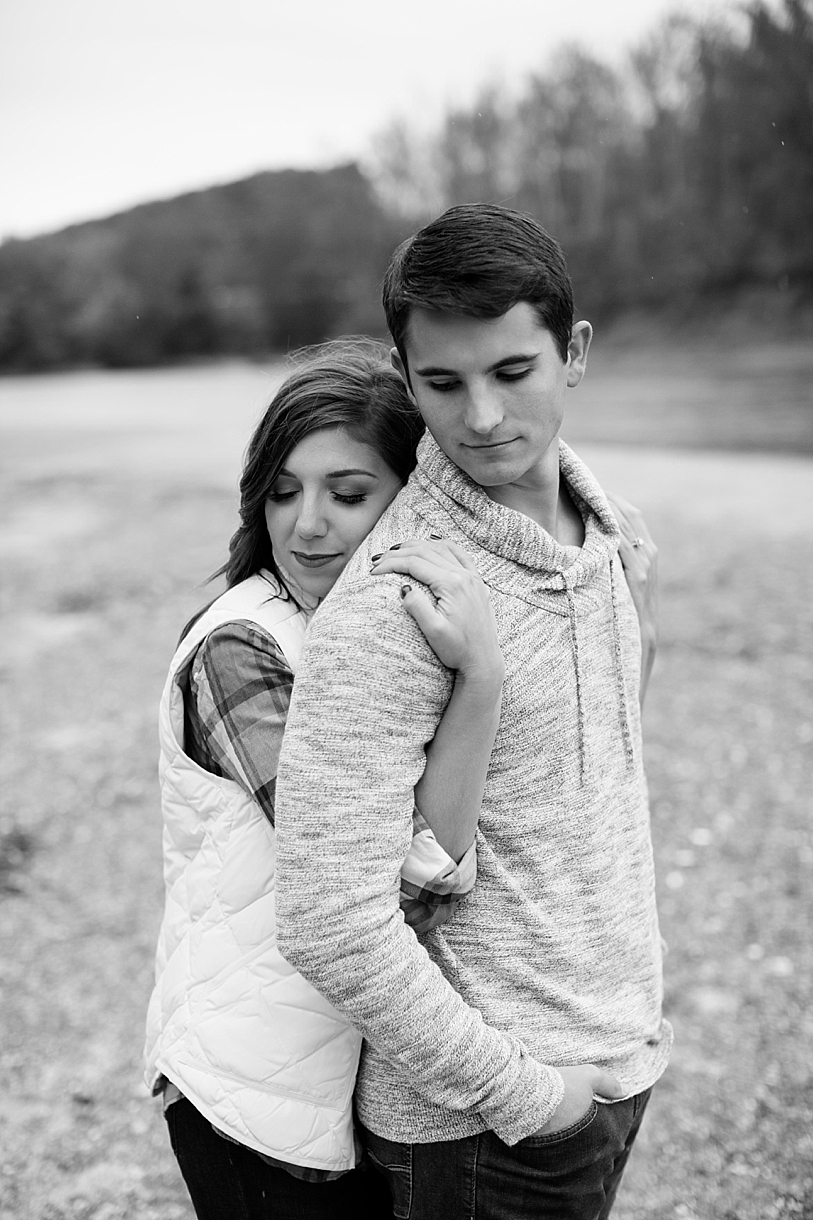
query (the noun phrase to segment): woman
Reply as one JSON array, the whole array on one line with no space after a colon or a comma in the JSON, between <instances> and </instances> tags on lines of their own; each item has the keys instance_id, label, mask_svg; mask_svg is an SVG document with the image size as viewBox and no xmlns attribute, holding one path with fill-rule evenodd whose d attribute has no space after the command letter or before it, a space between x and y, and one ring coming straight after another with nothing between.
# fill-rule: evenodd
<instances>
[{"instance_id":1,"label":"woman","mask_svg":"<svg viewBox=\"0 0 813 1220\"><path fill-rule=\"evenodd\" d=\"M331 346L292 375L274 398L251 440L241 483L241 521L224 568L228 589L189 626L172 661L161 709L161 752L167 904L157 955L157 981L148 1019L147 1055L149 1083L163 1092L172 1142L199 1216L390 1214L385 1190L372 1173L356 1169L350 1101L361 1039L283 960L273 944L274 779L292 680L308 619L410 472L422 426L397 377L375 345ZM465 554L435 538L419 549L435 561L445 615L405 584L402 588L403 609L415 616L441 660L456 671L455 692L428 753L426 770L416 791L415 833L400 884L405 918L420 932L447 918L474 882L473 837L498 715L503 669L485 587Z\"/></svg>"},{"instance_id":2,"label":"woman","mask_svg":"<svg viewBox=\"0 0 813 1220\"><path fill-rule=\"evenodd\" d=\"M350 1107L360 1040L325 1000L285 963L274 946L274 791L276 767L293 678L308 619L411 471L422 424L381 350L372 344L330 345L291 375L276 395L250 441L241 484L241 520L223 570L229 589L188 626L170 668L161 709L161 757L167 902L159 945L147 1040L148 1080L163 1095L172 1143L199 1217L389 1216L391 1205L377 1176L357 1164ZM498 717L503 670L487 591L466 554L437 538L421 541L397 567L408 574L415 557L431 560L438 607L406 583L400 589L405 612L413 615L442 662L456 672L452 698L427 753L426 769L416 790L413 842L400 877L403 916L419 933L448 918L474 882L474 833ZM649 588L640 548L627 551L628 575L641 612ZM382 558L376 570L393 571L395 558Z\"/></svg>"}]
</instances>

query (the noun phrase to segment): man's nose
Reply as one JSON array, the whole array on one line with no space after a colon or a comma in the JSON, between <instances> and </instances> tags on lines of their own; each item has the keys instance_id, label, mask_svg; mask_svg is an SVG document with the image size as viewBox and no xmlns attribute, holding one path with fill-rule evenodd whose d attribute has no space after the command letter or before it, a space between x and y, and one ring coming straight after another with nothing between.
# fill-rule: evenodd
<instances>
[{"instance_id":1,"label":"man's nose","mask_svg":"<svg viewBox=\"0 0 813 1220\"><path fill-rule=\"evenodd\" d=\"M491 386L471 386L468 395L465 414L465 422L468 429L480 435L489 435L502 422L504 415L498 392Z\"/></svg>"}]
</instances>

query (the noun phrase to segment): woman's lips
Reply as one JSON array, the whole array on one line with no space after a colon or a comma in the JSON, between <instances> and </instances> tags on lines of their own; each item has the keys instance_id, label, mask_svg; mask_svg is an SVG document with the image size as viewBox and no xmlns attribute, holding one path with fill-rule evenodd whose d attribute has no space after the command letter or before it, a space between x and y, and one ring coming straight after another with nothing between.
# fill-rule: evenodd
<instances>
[{"instance_id":1,"label":"woman's lips","mask_svg":"<svg viewBox=\"0 0 813 1220\"><path fill-rule=\"evenodd\" d=\"M310 568L319 568L328 564L339 557L338 553L326 554L310 554L294 551L292 553L294 557L303 567Z\"/></svg>"}]
</instances>

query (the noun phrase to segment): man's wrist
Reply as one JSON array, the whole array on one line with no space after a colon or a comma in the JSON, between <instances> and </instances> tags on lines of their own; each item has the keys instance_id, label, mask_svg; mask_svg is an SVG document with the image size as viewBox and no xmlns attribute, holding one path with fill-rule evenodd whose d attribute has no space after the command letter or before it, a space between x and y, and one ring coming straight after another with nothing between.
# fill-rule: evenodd
<instances>
[{"instance_id":1,"label":"man's wrist","mask_svg":"<svg viewBox=\"0 0 813 1220\"><path fill-rule=\"evenodd\" d=\"M535 1077L528 1088L513 1089L511 1105L502 1107L493 1120L482 1110L483 1117L502 1141L511 1146L541 1130L549 1121L563 1100L565 1089L563 1078L554 1067L538 1063L523 1051L521 1056L526 1070L531 1066Z\"/></svg>"}]
</instances>

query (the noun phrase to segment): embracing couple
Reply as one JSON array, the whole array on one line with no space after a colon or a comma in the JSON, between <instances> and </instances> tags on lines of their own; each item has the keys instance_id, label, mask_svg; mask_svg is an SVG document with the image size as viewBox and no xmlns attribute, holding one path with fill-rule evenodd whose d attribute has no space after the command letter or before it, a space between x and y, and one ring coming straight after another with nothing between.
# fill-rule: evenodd
<instances>
[{"instance_id":1,"label":"embracing couple","mask_svg":"<svg viewBox=\"0 0 813 1220\"><path fill-rule=\"evenodd\" d=\"M453 207L396 250L384 281L384 306L394 345L390 363L374 344L342 342L308 353L277 393L251 439L241 482L240 522L223 569L229 587L186 628L170 667L160 717L166 898L147 1033L148 1082L163 1098L171 1141L199 1218L265 1217L597 1220L608 1216L652 1087L666 1067L672 1034L661 1014L661 958L639 712L655 647L655 551L639 513L623 501L609 501L587 468L559 438L567 393L584 375L592 327L573 320L572 291L561 249L532 219L495 205Z\"/></svg>"}]
</instances>

